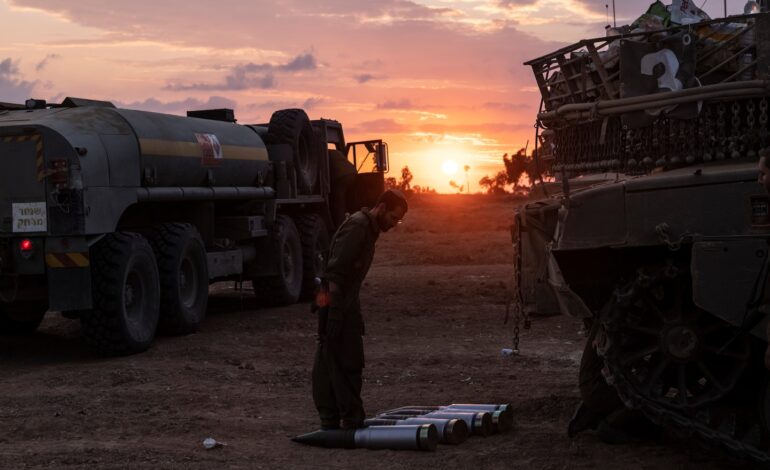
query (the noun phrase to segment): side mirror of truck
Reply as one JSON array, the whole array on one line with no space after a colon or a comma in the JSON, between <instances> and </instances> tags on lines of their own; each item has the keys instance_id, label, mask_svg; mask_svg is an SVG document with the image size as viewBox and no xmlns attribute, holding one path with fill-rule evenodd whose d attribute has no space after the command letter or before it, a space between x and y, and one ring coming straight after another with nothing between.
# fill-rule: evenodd
<instances>
[{"instance_id":1,"label":"side mirror of truck","mask_svg":"<svg viewBox=\"0 0 770 470\"><path fill-rule=\"evenodd\" d=\"M383 173L387 173L389 169L388 150L386 142L382 142L377 145L376 152L376 162L377 170Z\"/></svg>"}]
</instances>

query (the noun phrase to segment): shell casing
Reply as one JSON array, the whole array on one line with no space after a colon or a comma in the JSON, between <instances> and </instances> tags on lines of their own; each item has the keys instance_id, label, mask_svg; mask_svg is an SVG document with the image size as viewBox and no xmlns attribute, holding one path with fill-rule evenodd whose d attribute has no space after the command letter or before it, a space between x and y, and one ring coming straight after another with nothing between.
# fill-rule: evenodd
<instances>
[{"instance_id":1,"label":"shell casing","mask_svg":"<svg viewBox=\"0 0 770 470\"><path fill-rule=\"evenodd\" d=\"M442 409L423 415L426 417L448 419L460 419L464 421L468 427L471 435L488 436L492 431L492 419L490 413L486 412L466 412Z\"/></svg>"},{"instance_id":2,"label":"shell casing","mask_svg":"<svg viewBox=\"0 0 770 470\"><path fill-rule=\"evenodd\" d=\"M443 444L456 445L461 443L468 439L469 432L467 424L462 419L447 419L424 417L405 418L402 422L406 424L432 424L436 426L437 431L439 438L439 442Z\"/></svg>"},{"instance_id":3,"label":"shell casing","mask_svg":"<svg viewBox=\"0 0 770 470\"><path fill-rule=\"evenodd\" d=\"M356 430L354 439L356 448L403 450L414 450L435 451L439 439L435 424L399 424L386 426L371 426Z\"/></svg>"},{"instance_id":4,"label":"shell casing","mask_svg":"<svg viewBox=\"0 0 770 470\"><path fill-rule=\"evenodd\" d=\"M502 433L510 431L513 427L513 412L510 405L451 405L441 409L441 411L460 410L468 412L480 412L485 411L491 413L492 421L493 432L498 433ZM492 407L498 407L494 410L491 410Z\"/></svg>"},{"instance_id":5,"label":"shell casing","mask_svg":"<svg viewBox=\"0 0 770 470\"><path fill-rule=\"evenodd\" d=\"M365 426L372 426L393 425L400 424L403 420L396 419L376 418L368 419L364 420Z\"/></svg>"},{"instance_id":6,"label":"shell casing","mask_svg":"<svg viewBox=\"0 0 770 470\"><path fill-rule=\"evenodd\" d=\"M470 410L495 411L512 408L510 404L453 404L444 406L440 408L463 409Z\"/></svg>"}]
</instances>

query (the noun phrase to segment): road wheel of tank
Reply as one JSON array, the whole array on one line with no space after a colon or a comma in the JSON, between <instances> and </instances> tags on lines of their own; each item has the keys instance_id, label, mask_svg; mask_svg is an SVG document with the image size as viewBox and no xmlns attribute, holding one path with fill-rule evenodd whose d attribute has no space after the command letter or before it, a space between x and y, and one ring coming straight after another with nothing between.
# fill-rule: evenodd
<instances>
[{"instance_id":1,"label":"road wheel of tank","mask_svg":"<svg viewBox=\"0 0 770 470\"><path fill-rule=\"evenodd\" d=\"M600 322L595 320L591 326L584 347L579 368L579 388L582 400L595 415L606 416L623 406L614 388L607 384L601 371L605 367L604 360L598 355L594 342L601 342L604 333Z\"/></svg>"},{"instance_id":2,"label":"road wheel of tank","mask_svg":"<svg viewBox=\"0 0 770 470\"><path fill-rule=\"evenodd\" d=\"M193 225L181 223L168 223L157 227L149 238L157 261L160 283L160 312L158 332L171 335L182 335L197 332L205 316L208 302L208 270L205 246L199 233Z\"/></svg>"},{"instance_id":3,"label":"road wheel of tank","mask_svg":"<svg viewBox=\"0 0 770 470\"><path fill-rule=\"evenodd\" d=\"M279 215L276 219L274 230L275 234L273 242L276 255L276 266L277 274L267 277L252 278L253 289L258 301L262 304L268 306L288 305L297 302L301 293L303 271L302 246L299 233L294 223L290 217L285 215Z\"/></svg>"},{"instance_id":4,"label":"road wheel of tank","mask_svg":"<svg viewBox=\"0 0 770 470\"><path fill-rule=\"evenodd\" d=\"M318 178L320 158L314 133L309 118L303 109L286 109L277 111L272 114L268 127L268 131L276 142L288 144L292 148L294 168L296 172L298 189L301 194L312 194L315 190Z\"/></svg>"},{"instance_id":5,"label":"road wheel of tank","mask_svg":"<svg viewBox=\"0 0 770 470\"><path fill-rule=\"evenodd\" d=\"M158 323L160 298L159 276L155 257L152 248L147 240L140 235L128 232L120 232L106 236L91 248L92 286L93 309L81 314L81 324L85 340L97 353L114 356L134 354L146 350L154 338Z\"/></svg>"},{"instance_id":6,"label":"road wheel of tank","mask_svg":"<svg viewBox=\"0 0 770 470\"><path fill-rule=\"evenodd\" d=\"M686 411L701 408L722 398L732 391L748 365L750 354L750 336L737 334L737 329L699 308L692 302L691 281L686 273L671 265L667 267L640 271L636 279L615 292L601 320L607 337L603 355L614 384L621 387L629 387L632 392L659 406Z\"/></svg>"},{"instance_id":7,"label":"road wheel of tank","mask_svg":"<svg viewBox=\"0 0 770 470\"><path fill-rule=\"evenodd\" d=\"M320 215L316 214L308 214L294 218L299 230L302 246L303 270L301 299L308 300L312 298L316 288L314 280L321 277L325 268L327 259L330 241L330 236L326 223Z\"/></svg>"},{"instance_id":8,"label":"road wheel of tank","mask_svg":"<svg viewBox=\"0 0 770 470\"><path fill-rule=\"evenodd\" d=\"M0 305L0 335L9 336L18 336L27 335L35 332L39 326L43 319L47 310L47 303L36 301L26 301Z\"/></svg>"}]
</instances>

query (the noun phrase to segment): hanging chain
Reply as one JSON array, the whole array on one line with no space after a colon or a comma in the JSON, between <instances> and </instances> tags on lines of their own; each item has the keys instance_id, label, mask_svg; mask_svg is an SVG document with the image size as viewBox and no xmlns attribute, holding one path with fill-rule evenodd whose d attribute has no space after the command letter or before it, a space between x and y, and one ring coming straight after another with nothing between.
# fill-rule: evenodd
<instances>
[{"instance_id":1,"label":"hanging chain","mask_svg":"<svg viewBox=\"0 0 770 470\"><path fill-rule=\"evenodd\" d=\"M528 330L531 329L531 321L529 316L529 312L525 309L523 312L523 326L524 330Z\"/></svg>"},{"instance_id":2,"label":"hanging chain","mask_svg":"<svg viewBox=\"0 0 770 470\"><path fill-rule=\"evenodd\" d=\"M762 98L759 103L759 143L760 147L764 148L767 144L767 98Z\"/></svg>"},{"instance_id":3,"label":"hanging chain","mask_svg":"<svg viewBox=\"0 0 770 470\"><path fill-rule=\"evenodd\" d=\"M514 310L514 322L513 337L512 341L513 345L512 350L513 354L519 354L520 329L522 305L521 296L517 295L517 300L509 300L506 304L506 310L504 324L507 324L510 317L510 312L512 305Z\"/></svg>"},{"instance_id":4,"label":"hanging chain","mask_svg":"<svg viewBox=\"0 0 770 470\"><path fill-rule=\"evenodd\" d=\"M716 138L715 135L715 125L713 113L714 110L712 105L707 105L704 107L702 131L704 134L700 140L702 145L701 150L701 157L703 161L708 163L714 159L714 151Z\"/></svg>"},{"instance_id":5,"label":"hanging chain","mask_svg":"<svg viewBox=\"0 0 770 470\"><path fill-rule=\"evenodd\" d=\"M746 137L744 140L743 150L746 152L746 156L753 159L756 155L757 137L757 130L755 127L756 121L754 117L754 100L749 100L746 104Z\"/></svg>"},{"instance_id":6,"label":"hanging chain","mask_svg":"<svg viewBox=\"0 0 770 470\"><path fill-rule=\"evenodd\" d=\"M740 103L736 101L731 106L732 115L731 120L731 132L729 148L729 156L732 160L740 157L740 126L741 122L740 117Z\"/></svg>"},{"instance_id":7,"label":"hanging chain","mask_svg":"<svg viewBox=\"0 0 770 470\"><path fill-rule=\"evenodd\" d=\"M724 160L725 156L724 149L727 142L727 137L725 134L725 113L726 111L724 103L720 103L717 106L717 139L716 146L717 150L714 156L717 160Z\"/></svg>"}]
</instances>

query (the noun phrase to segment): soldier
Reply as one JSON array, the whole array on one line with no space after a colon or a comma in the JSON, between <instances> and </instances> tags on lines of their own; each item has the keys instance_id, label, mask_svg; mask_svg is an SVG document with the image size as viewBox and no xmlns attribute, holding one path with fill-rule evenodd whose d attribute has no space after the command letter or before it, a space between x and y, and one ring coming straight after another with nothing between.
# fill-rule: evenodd
<instances>
[{"instance_id":1,"label":"soldier","mask_svg":"<svg viewBox=\"0 0 770 470\"><path fill-rule=\"evenodd\" d=\"M312 374L313 398L320 416L322 429L340 428L340 419L344 429L362 428L365 415L360 394L362 386L362 370L364 366L364 355L363 346L364 324L360 313L359 290L373 259L376 240L381 232L386 232L401 221L408 209L407 201L402 193L396 190L387 190L379 198L373 210L365 208L348 217L338 229L331 242L329 256L324 278L328 286L330 305L319 310L319 342L314 361Z\"/></svg>"}]
</instances>

